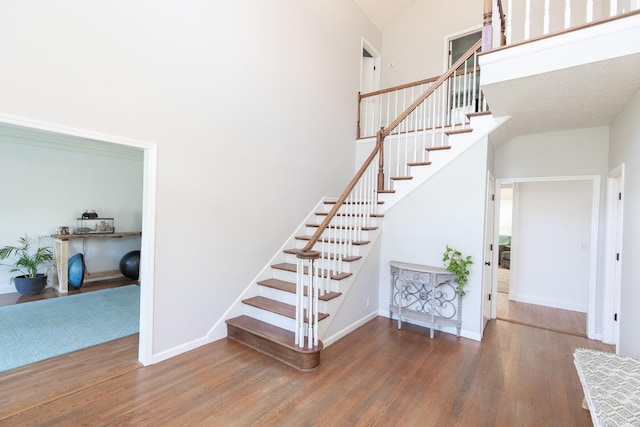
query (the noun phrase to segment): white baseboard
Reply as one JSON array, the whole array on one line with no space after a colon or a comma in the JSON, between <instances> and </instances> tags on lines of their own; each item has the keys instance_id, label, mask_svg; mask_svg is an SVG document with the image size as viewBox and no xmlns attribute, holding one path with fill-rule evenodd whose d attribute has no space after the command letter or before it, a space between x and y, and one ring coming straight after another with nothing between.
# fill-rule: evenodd
<instances>
[{"instance_id":1,"label":"white baseboard","mask_svg":"<svg viewBox=\"0 0 640 427\"><path fill-rule=\"evenodd\" d=\"M482 336L478 333L472 332L461 328L460 337L471 339L477 341L481 341ZM456 328L454 327L436 326L434 330L453 335L456 335ZM403 319L401 323L408 323L425 328L429 328L426 323L416 321L409 319ZM388 310L380 310L378 313L380 316L392 319L397 322L397 318L391 318Z\"/></svg>"},{"instance_id":2,"label":"white baseboard","mask_svg":"<svg viewBox=\"0 0 640 427\"><path fill-rule=\"evenodd\" d=\"M588 311L587 306L558 299L549 298L532 295L514 294L510 294L510 299L514 301L544 306L561 309L585 313Z\"/></svg>"},{"instance_id":3,"label":"white baseboard","mask_svg":"<svg viewBox=\"0 0 640 427\"><path fill-rule=\"evenodd\" d=\"M195 340L188 342L167 350L152 355L151 364L155 364L195 349L208 343L207 339L206 337L202 337Z\"/></svg>"},{"instance_id":4,"label":"white baseboard","mask_svg":"<svg viewBox=\"0 0 640 427\"><path fill-rule=\"evenodd\" d=\"M378 316L378 312L373 312L358 320L347 327L343 329L331 336L323 338L322 342L325 348L352 332L356 329Z\"/></svg>"}]
</instances>

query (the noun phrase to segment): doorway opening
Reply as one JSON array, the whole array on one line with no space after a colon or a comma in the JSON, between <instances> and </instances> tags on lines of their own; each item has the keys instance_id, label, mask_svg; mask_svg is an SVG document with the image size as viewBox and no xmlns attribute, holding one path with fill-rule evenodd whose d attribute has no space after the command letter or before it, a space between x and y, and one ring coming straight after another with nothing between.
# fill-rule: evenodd
<instances>
[{"instance_id":1,"label":"doorway opening","mask_svg":"<svg viewBox=\"0 0 640 427\"><path fill-rule=\"evenodd\" d=\"M482 29L474 29L452 35L446 37L446 48L445 46L446 53L446 64L445 71L459 59L479 40L482 38ZM472 65L470 61L474 59L469 59L467 65L469 69Z\"/></svg>"},{"instance_id":2,"label":"doorway opening","mask_svg":"<svg viewBox=\"0 0 640 427\"><path fill-rule=\"evenodd\" d=\"M4 115L0 115L0 126L18 127L35 132L45 132L51 134L54 138L57 134L62 138L70 140L77 140L78 149L96 150L91 145L102 147L106 145L132 147L143 151L143 176L141 225L141 255L139 267L140 297L140 313L138 359L142 364L147 365L152 364L153 310L153 300L154 284L153 269L155 241L156 184L157 168L157 144L134 140L72 128L63 127L58 125Z\"/></svg>"},{"instance_id":3,"label":"doorway opening","mask_svg":"<svg viewBox=\"0 0 640 427\"><path fill-rule=\"evenodd\" d=\"M368 93L380 89L380 55L372 45L363 37L362 39L361 52L361 70L360 93Z\"/></svg>"},{"instance_id":4,"label":"doorway opening","mask_svg":"<svg viewBox=\"0 0 640 427\"><path fill-rule=\"evenodd\" d=\"M597 258L600 191L600 176L579 177L564 177L505 179L497 180L499 215L495 240L499 245L495 260L496 282L508 274L508 288L497 289L495 318L595 338ZM562 318L565 313L571 319L565 323ZM511 193L511 202L502 198L508 198Z\"/></svg>"}]
</instances>

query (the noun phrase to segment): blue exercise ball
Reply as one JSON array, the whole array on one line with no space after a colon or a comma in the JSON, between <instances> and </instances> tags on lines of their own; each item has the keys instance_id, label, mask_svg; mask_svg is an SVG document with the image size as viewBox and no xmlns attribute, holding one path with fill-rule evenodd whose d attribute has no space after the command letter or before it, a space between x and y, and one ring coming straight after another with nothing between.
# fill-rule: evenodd
<instances>
[{"instance_id":1,"label":"blue exercise ball","mask_svg":"<svg viewBox=\"0 0 640 427\"><path fill-rule=\"evenodd\" d=\"M68 284L76 288L81 287L83 283L86 269L84 261L84 257L82 253L79 253L69 258L68 263Z\"/></svg>"},{"instance_id":2,"label":"blue exercise ball","mask_svg":"<svg viewBox=\"0 0 640 427\"><path fill-rule=\"evenodd\" d=\"M137 280L139 276L140 254L140 250L134 250L136 251L131 251L125 254L120 261L119 267L121 272L124 276L128 278Z\"/></svg>"}]
</instances>

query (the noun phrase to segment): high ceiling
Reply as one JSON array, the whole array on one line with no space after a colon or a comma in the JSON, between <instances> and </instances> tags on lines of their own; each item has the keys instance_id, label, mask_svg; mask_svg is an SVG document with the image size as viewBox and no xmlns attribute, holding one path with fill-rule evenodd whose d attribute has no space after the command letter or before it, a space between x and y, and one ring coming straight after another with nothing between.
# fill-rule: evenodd
<instances>
[{"instance_id":1,"label":"high ceiling","mask_svg":"<svg viewBox=\"0 0 640 427\"><path fill-rule=\"evenodd\" d=\"M377 27L379 30L383 31L411 5L416 0L354 0Z\"/></svg>"}]
</instances>

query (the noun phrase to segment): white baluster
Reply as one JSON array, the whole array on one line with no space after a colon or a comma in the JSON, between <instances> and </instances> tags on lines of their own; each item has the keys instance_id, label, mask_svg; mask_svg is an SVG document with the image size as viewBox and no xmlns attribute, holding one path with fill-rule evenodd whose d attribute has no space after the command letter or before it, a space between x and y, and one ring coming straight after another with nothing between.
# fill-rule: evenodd
<instances>
[{"instance_id":1,"label":"white baluster","mask_svg":"<svg viewBox=\"0 0 640 427\"><path fill-rule=\"evenodd\" d=\"M304 347L304 318L302 314L303 308L304 306L303 301L304 287L303 283L303 279L304 259L297 259L296 289L296 323L295 344L300 347Z\"/></svg>"},{"instance_id":2,"label":"white baluster","mask_svg":"<svg viewBox=\"0 0 640 427\"><path fill-rule=\"evenodd\" d=\"M524 33L524 39L527 40L530 38L530 34L531 14L531 0L526 0L525 3L525 12Z\"/></svg>"},{"instance_id":3,"label":"white baluster","mask_svg":"<svg viewBox=\"0 0 640 427\"><path fill-rule=\"evenodd\" d=\"M432 119L431 142L431 147L434 147L436 142L435 141L435 134L437 125L436 120L437 122L437 106L436 102L437 96L436 94L438 89L437 89L431 94L430 99L432 114Z\"/></svg>"},{"instance_id":4,"label":"white baluster","mask_svg":"<svg viewBox=\"0 0 640 427\"><path fill-rule=\"evenodd\" d=\"M611 17L616 16L618 13L618 4L617 0L610 0L610 4L609 15Z\"/></svg>"},{"instance_id":5,"label":"white baluster","mask_svg":"<svg viewBox=\"0 0 640 427\"><path fill-rule=\"evenodd\" d=\"M314 273L313 269L314 265L313 260L309 260L308 274L309 278L308 292L307 303L307 325L308 335L307 339L308 347L312 347L312 342L314 330L313 318L313 314L314 310L313 303L314 300L313 295L315 285L314 280Z\"/></svg>"},{"instance_id":6,"label":"white baluster","mask_svg":"<svg viewBox=\"0 0 640 427\"><path fill-rule=\"evenodd\" d=\"M571 4L570 0L565 0L565 4L564 29L566 29L570 28L571 24Z\"/></svg>"},{"instance_id":7,"label":"white baluster","mask_svg":"<svg viewBox=\"0 0 640 427\"><path fill-rule=\"evenodd\" d=\"M594 5L593 0L589 0L587 1L586 12L586 22L589 23L593 21L593 13Z\"/></svg>"},{"instance_id":8,"label":"white baluster","mask_svg":"<svg viewBox=\"0 0 640 427\"><path fill-rule=\"evenodd\" d=\"M476 99L477 95L476 91L476 87L477 79L478 75L477 52L474 52L473 57L473 67L472 90L472 95L470 112L477 112ZM467 118L465 116L465 123L467 122Z\"/></svg>"},{"instance_id":9,"label":"white baluster","mask_svg":"<svg viewBox=\"0 0 640 427\"><path fill-rule=\"evenodd\" d=\"M548 34L550 29L550 0L545 0L544 7L544 17L543 30L543 34Z\"/></svg>"},{"instance_id":10,"label":"white baluster","mask_svg":"<svg viewBox=\"0 0 640 427\"><path fill-rule=\"evenodd\" d=\"M319 317L319 311L318 307L319 297L318 287L314 285L313 290L313 301L312 305L313 309L313 333L310 333L309 342L309 348L311 348L318 345L319 335L318 327ZM316 274L314 282L316 282L318 278ZM311 297L311 293L309 296Z\"/></svg>"},{"instance_id":11,"label":"white baluster","mask_svg":"<svg viewBox=\"0 0 640 427\"><path fill-rule=\"evenodd\" d=\"M448 91L444 87L446 83L439 88L440 94L441 121L440 138L440 146L444 146L445 136L444 132L447 121L447 114L448 116L447 105Z\"/></svg>"}]
</instances>

